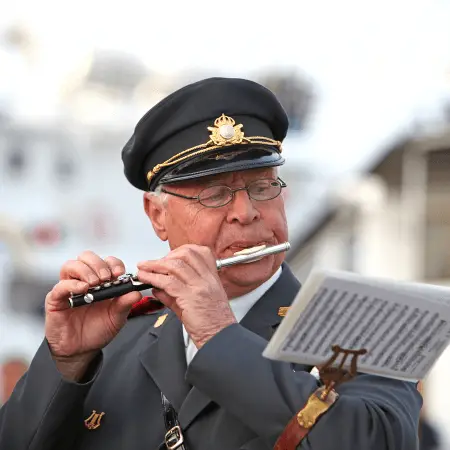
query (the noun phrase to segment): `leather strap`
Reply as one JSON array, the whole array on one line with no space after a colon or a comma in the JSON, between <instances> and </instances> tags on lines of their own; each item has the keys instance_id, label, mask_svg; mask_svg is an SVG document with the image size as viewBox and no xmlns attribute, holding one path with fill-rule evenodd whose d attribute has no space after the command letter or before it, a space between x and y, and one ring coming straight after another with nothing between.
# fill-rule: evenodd
<instances>
[{"instance_id":1,"label":"leather strap","mask_svg":"<svg viewBox=\"0 0 450 450\"><path fill-rule=\"evenodd\" d=\"M335 403L339 396L333 389L330 390L323 385L315 391L309 398L303 409L291 419L279 437L275 445L274 450L295 450L301 442L313 427L319 418Z\"/></svg>"},{"instance_id":2,"label":"leather strap","mask_svg":"<svg viewBox=\"0 0 450 450\"><path fill-rule=\"evenodd\" d=\"M161 397L163 412L164 421L166 430L165 440L164 445L169 450L187 450L181 428L179 423L177 414L175 410L167 398L161 392Z\"/></svg>"},{"instance_id":3,"label":"leather strap","mask_svg":"<svg viewBox=\"0 0 450 450\"><path fill-rule=\"evenodd\" d=\"M295 450L319 419L337 400L339 396L335 390L338 385L351 379L356 376L358 371L357 364L358 357L366 354L368 349L347 349L343 348L338 345L331 345L332 355L325 364L318 368L320 381L323 383L309 398L306 404L300 412L292 418L279 437L275 445L274 450ZM344 369L344 365L349 356L351 358L349 370ZM342 360L338 362L339 355L342 355Z\"/></svg>"}]
</instances>

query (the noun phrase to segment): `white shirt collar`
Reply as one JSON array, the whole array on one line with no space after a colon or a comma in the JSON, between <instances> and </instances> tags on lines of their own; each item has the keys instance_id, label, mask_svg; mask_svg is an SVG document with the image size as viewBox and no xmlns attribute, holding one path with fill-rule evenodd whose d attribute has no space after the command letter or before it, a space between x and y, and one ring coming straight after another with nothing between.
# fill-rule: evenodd
<instances>
[{"instance_id":1,"label":"white shirt collar","mask_svg":"<svg viewBox=\"0 0 450 450\"><path fill-rule=\"evenodd\" d=\"M281 266L268 280L252 291L239 297L230 300L230 305L233 312L238 322L240 322L252 307L272 286L278 279L282 271Z\"/></svg>"}]
</instances>

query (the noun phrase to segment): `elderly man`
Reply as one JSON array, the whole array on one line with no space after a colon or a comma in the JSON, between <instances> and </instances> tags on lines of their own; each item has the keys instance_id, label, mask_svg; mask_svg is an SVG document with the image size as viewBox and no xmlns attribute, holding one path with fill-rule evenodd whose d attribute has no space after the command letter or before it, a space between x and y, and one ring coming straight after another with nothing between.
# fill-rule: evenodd
<instances>
[{"instance_id":1,"label":"elderly man","mask_svg":"<svg viewBox=\"0 0 450 450\"><path fill-rule=\"evenodd\" d=\"M291 303L301 286L283 261L284 254L271 255L252 263L229 267L218 272L215 261L250 247L283 243L288 235L283 199L284 182L278 177L277 167L284 163L280 148L289 124L284 111L272 92L253 82L240 79L213 78L191 84L165 98L142 118L122 153L127 178L135 187L144 191L144 208L158 237L169 243L171 251L164 259L139 262L138 280L154 286L153 295L165 308L152 312L154 302L133 291L121 297L71 309L68 301L71 293L84 293L91 287L124 274L123 262L115 257L102 258L89 250L61 267L60 281L46 297L46 336L27 373L1 411L0 449L5 450L114 450L185 449L194 450L258 450L272 449L281 435L277 448L323 450L411 450L417 447L417 431L421 399L414 384L361 374L338 388L339 399L297 443L288 425L321 383L310 372L311 368L265 359L261 354L282 318L280 312Z\"/></svg>"}]
</instances>

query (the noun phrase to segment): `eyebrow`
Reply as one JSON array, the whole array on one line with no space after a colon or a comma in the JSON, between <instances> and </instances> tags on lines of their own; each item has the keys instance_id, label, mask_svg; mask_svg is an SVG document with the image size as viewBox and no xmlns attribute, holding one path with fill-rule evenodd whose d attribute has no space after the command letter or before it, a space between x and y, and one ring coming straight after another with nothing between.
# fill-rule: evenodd
<instances>
[{"instance_id":1,"label":"eyebrow","mask_svg":"<svg viewBox=\"0 0 450 450\"><path fill-rule=\"evenodd\" d=\"M215 179L205 180L200 184L206 186L218 185L222 185L226 184L226 183L225 179L221 178L222 179Z\"/></svg>"}]
</instances>

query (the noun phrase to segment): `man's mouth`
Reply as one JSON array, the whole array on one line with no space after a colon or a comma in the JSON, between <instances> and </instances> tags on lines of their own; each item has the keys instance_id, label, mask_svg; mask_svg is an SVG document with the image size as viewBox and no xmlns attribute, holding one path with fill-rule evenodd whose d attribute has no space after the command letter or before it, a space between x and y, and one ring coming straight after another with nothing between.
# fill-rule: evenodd
<instances>
[{"instance_id":1,"label":"man's mouth","mask_svg":"<svg viewBox=\"0 0 450 450\"><path fill-rule=\"evenodd\" d=\"M234 253L234 256L243 255L250 255L266 248L268 246L264 244L261 245L257 245L252 247L246 248L243 249ZM250 261L245 262L245 264L251 263L257 261L258 261L264 257L262 256L259 258L250 260Z\"/></svg>"},{"instance_id":2,"label":"man's mouth","mask_svg":"<svg viewBox=\"0 0 450 450\"><path fill-rule=\"evenodd\" d=\"M245 255L254 253L263 249L267 247L264 243L263 245L259 245L248 248L245 248L241 250L234 253L235 257L237 255Z\"/></svg>"}]
</instances>

